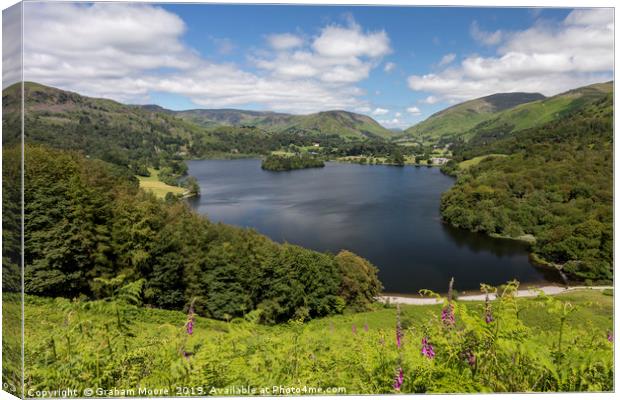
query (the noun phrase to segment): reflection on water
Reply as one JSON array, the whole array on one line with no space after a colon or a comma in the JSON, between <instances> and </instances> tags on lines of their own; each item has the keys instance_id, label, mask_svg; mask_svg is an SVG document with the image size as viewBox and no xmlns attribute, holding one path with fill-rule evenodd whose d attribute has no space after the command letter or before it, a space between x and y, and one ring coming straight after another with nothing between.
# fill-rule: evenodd
<instances>
[{"instance_id":1,"label":"reflection on water","mask_svg":"<svg viewBox=\"0 0 620 400\"><path fill-rule=\"evenodd\" d=\"M215 221L253 228L279 242L289 242L320 251L338 252L342 249L348 249L368 259L380 268L380 279L389 293L415 293L423 287L443 292L452 275L459 290L478 289L481 282L497 284L516 278L523 282L538 282L551 279L529 263L526 245L517 242L494 239L482 235L456 229L441 223L439 212L440 195L453 184L453 179L442 174L434 168L374 166L328 163L325 168L280 172L262 171L259 160L205 160L189 162L190 174L196 177L201 187L202 197L189 201L197 210Z\"/></svg>"}]
</instances>

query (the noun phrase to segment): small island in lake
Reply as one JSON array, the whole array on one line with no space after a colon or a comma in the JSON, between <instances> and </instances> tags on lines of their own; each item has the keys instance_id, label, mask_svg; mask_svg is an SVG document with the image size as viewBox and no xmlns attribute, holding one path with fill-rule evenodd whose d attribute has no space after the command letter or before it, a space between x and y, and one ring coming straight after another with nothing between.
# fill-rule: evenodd
<instances>
[{"instance_id":1,"label":"small island in lake","mask_svg":"<svg viewBox=\"0 0 620 400\"><path fill-rule=\"evenodd\" d=\"M317 157L308 154L280 155L270 154L262 161L261 168L265 170L274 171L287 171L296 169L315 168L321 168L325 166L323 160Z\"/></svg>"}]
</instances>

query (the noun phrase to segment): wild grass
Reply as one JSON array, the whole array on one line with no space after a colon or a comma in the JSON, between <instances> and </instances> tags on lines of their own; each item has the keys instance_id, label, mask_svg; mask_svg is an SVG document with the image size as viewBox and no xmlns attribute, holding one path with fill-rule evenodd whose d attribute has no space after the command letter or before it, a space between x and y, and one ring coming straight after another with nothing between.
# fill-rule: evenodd
<instances>
[{"instance_id":1,"label":"wild grass","mask_svg":"<svg viewBox=\"0 0 620 400\"><path fill-rule=\"evenodd\" d=\"M144 190L153 192L156 196L160 198L164 198L168 192L170 192L175 195L184 195L187 191L185 188L174 186L169 185L159 180L159 171L153 168L149 168L150 177L137 176L139 180L140 186Z\"/></svg>"},{"instance_id":2,"label":"wild grass","mask_svg":"<svg viewBox=\"0 0 620 400\"><path fill-rule=\"evenodd\" d=\"M532 299L507 297L490 303L494 319L490 325L484 322L485 302L453 302L456 324L447 326L440 318L442 305L425 306L405 305L400 306L400 323L403 335L401 349L396 344L396 310L394 306L376 304L371 311L340 315L308 321L299 320L272 326L257 324L255 314L225 322L189 315L185 312L155 309L114 301L83 302L27 296L26 313L26 381L29 388L40 390L61 385L78 389L95 386L125 388L137 387L168 388L173 392L178 387L195 387L202 391L242 386L261 388L286 387L342 387L349 393L466 392L552 390L611 390L612 346L606 339L612 325L613 298L590 289L557 296ZM426 337L437 355L432 358L422 355L420 341ZM400 367L404 370L402 387L395 388L395 375ZM190 335L186 325L191 318L194 323ZM514 364L507 360L516 356Z\"/></svg>"}]
</instances>

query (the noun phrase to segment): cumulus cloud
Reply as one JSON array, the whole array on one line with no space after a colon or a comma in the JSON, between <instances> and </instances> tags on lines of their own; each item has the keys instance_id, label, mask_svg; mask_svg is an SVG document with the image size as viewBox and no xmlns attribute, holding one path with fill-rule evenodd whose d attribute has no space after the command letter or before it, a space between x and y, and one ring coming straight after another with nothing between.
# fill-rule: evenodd
<instances>
[{"instance_id":1,"label":"cumulus cloud","mask_svg":"<svg viewBox=\"0 0 620 400\"><path fill-rule=\"evenodd\" d=\"M315 79L326 83L339 84L352 84L360 81L368 77L371 69L377 66L381 58L390 53L389 38L384 31L366 32L350 18L348 26L331 25L323 28L308 47L289 47L289 51L279 51L272 57L262 57L254 60L256 66L271 73L274 77L286 79L300 78Z\"/></svg>"},{"instance_id":2,"label":"cumulus cloud","mask_svg":"<svg viewBox=\"0 0 620 400\"><path fill-rule=\"evenodd\" d=\"M473 21L470 27L470 33L473 38L477 41L485 45L490 46L498 44L502 40L503 32L499 30L492 32L483 31L479 26L478 21Z\"/></svg>"},{"instance_id":3,"label":"cumulus cloud","mask_svg":"<svg viewBox=\"0 0 620 400\"><path fill-rule=\"evenodd\" d=\"M351 19L347 27L335 25L328 26L322 29L321 33L313 42L312 47L319 55L327 57L341 58L345 57L368 57L375 58L383 56L391 52L388 35L385 31L367 32L363 32L361 26L356 23Z\"/></svg>"},{"instance_id":4,"label":"cumulus cloud","mask_svg":"<svg viewBox=\"0 0 620 400\"><path fill-rule=\"evenodd\" d=\"M485 57L475 55L466 58L457 66L449 66L437 73L409 76L408 85L412 90L432 93L425 101L436 100L461 101L498 92L525 91L540 92L546 95L552 95L575 87L612 79L614 30L612 9L580 9L572 12L561 22L553 24L548 21L536 24L528 29L503 35L495 56Z\"/></svg>"},{"instance_id":5,"label":"cumulus cloud","mask_svg":"<svg viewBox=\"0 0 620 400\"><path fill-rule=\"evenodd\" d=\"M267 36L267 41L272 48L276 50L287 50L293 48L299 47L303 44L303 40L300 36L288 33L283 33L281 34L273 34Z\"/></svg>"},{"instance_id":6,"label":"cumulus cloud","mask_svg":"<svg viewBox=\"0 0 620 400\"><path fill-rule=\"evenodd\" d=\"M414 115L419 115L421 114L421 110L417 107L415 106L411 106L406 109L407 112Z\"/></svg>"},{"instance_id":7,"label":"cumulus cloud","mask_svg":"<svg viewBox=\"0 0 620 400\"><path fill-rule=\"evenodd\" d=\"M396 66L396 64L392 62L386 62L384 66L384 72L386 72L388 73L394 70Z\"/></svg>"},{"instance_id":8,"label":"cumulus cloud","mask_svg":"<svg viewBox=\"0 0 620 400\"><path fill-rule=\"evenodd\" d=\"M405 127L406 123L397 118L394 118L390 119L380 119L376 122L378 122L382 125L389 128L400 128Z\"/></svg>"},{"instance_id":9,"label":"cumulus cloud","mask_svg":"<svg viewBox=\"0 0 620 400\"><path fill-rule=\"evenodd\" d=\"M439 67L444 66L449 64L453 62L456 57L456 54L452 53L448 53L442 57L438 65Z\"/></svg>"},{"instance_id":10,"label":"cumulus cloud","mask_svg":"<svg viewBox=\"0 0 620 400\"><path fill-rule=\"evenodd\" d=\"M364 92L355 84L367 77L371 69L379 65L382 56L389 52L389 39L384 31L366 32L352 21L345 27L325 26L309 44L295 34L279 34L266 37L270 50L261 49L262 58L252 60L258 69L250 70L231 63L214 63L183 43L182 38L187 28L183 20L176 15L156 5L119 3L72 4L50 3L25 4L25 22L27 35L24 39L25 79L39 82L93 96L107 97L126 102L149 102L149 93L160 92L186 96L196 104L206 107L241 107L252 104L273 110L304 113L327 109L354 109L368 105L362 98ZM216 40L219 50L230 51L233 44L225 40ZM332 40L344 49L338 55L328 42Z\"/></svg>"},{"instance_id":11,"label":"cumulus cloud","mask_svg":"<svg viewBox=\"0 0 620 400\"><path fill-rule=\"evenodd\" d=\"M384 115L389 113L389 111L388 109L380 108L379 107L372 111L373 116L374 115Z\"/></svg>"}]
</instances>

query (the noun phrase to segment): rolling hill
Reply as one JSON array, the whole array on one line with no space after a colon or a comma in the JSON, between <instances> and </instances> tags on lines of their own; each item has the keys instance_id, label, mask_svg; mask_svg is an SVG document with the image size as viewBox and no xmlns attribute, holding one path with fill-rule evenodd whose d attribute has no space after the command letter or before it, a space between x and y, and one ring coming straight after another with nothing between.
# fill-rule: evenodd
<instances>
[{"instance_id":1,"label":"rolling hill","mask_svg":"<svg viewBox=\"0 0 620 400\"><path fill-rule=\"evenodd\" d=\"M605 82L581 87L544 99L522 104L499 112L482 122L469 132L468 137L486 132L493 132L497 134L505 134L535 127L558 119L587 106L605 97L613 91L613 82Z\"/></svg>"},{"instance_id":2,"label":"rolling hill","mask_svg":"<svg viewBox=\"0 0 620 400\"><path fill-rule=\"evenodd\" d=\"M465 133L498 112L517 106L521 104L543 99L546 97L538 93L499 93L488 96L464 102L445 109L432 115L427 119L405 130L405 135L416 139L423 142L436 142L442 139L447 140Z\"/></svg>"},{"instance_id":3,"label":"rolling hill","mask_svg":"<svg viewBox=\"0 0 620 400\"><path fill-rule=\"evenodd\" d=\"M613 82L604 82L577 88L548 98L536 93L509 93L497 94L461 103L434 114L426 120L406 130L405 135L426 143L446 143L458 141L467 141L477 135L502 135L538 126L558 119L601 99L613 91Z\"/></svg>"},{"instance_id":4,"label":"rolling hill","mask_svg":"<svg viewBox=\"0 0 620 400\"><path fill-rule=\"evenodd\" d=\"M393 134L370 117L344 111L329 111L306 115L299 115L230 109L174 111L155 105L128 105L107 99L90 97L32 82L26 82L24 86L26 111L25 122L28 142L43 144L56 148L81 151L86 155L142 171L149 167L158 167L160 163L190 157L204 157L215 154L267 154L271 151L294 142L304 145L321 136L337 137L345 141L356 141L379 137L386 138ZM17 111L20 104L21 85L17 84L3 90L3 107L7 112L3 122L5 129L5 142L18 142L21 122Z\"/></svg>"},{"instance_id":5,"label":"rolling hill","mask_svg":"<svg viewBox=\"0 0 620 400\"><path fill-rule=\"evenodd\" d=\"M43 144L56 148L81 151L90 157L97 158L123 166L157 166L161 161L182 157L189 154L193 138L203 134L203 128L163 112L153 111L127 105L108 99L94 98L27 81L24 85L26 142L30 143ZM16 84L3 90L3 108L8 109L15 108L20 99L21 84ZM2 119L7 132L19 132L19 112ZM19 140L18 136L4 141Z\"/></svg>"},{"instance_id":6,"label":"rolling hill","mask_svg":"<svg viewBox=\"0 0 620 400\"><path fill-rule=\"evenodd\" d=\"M385 128L373 119L364 115L341 110L334 110L305 115L297 115L271 112L253 111L230 109L196 109L181 111L168 111L179 117L197 124L206 128L211 128L219 126L250 126L260 128L270 132L318 135L337 135L348 139L381 138L390 138L394 133Z\"/></svg>"}]
</instances>

